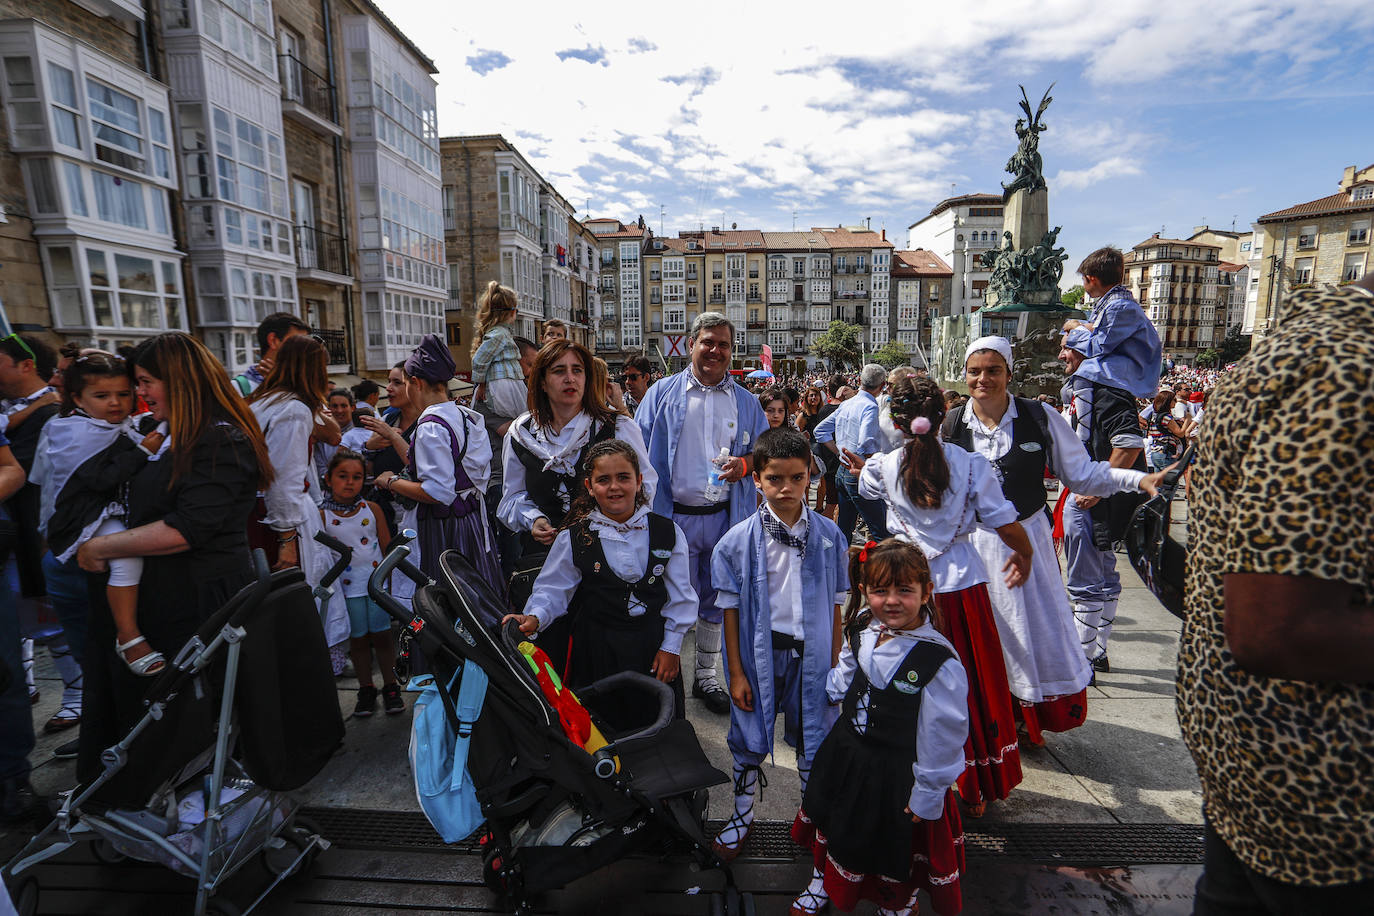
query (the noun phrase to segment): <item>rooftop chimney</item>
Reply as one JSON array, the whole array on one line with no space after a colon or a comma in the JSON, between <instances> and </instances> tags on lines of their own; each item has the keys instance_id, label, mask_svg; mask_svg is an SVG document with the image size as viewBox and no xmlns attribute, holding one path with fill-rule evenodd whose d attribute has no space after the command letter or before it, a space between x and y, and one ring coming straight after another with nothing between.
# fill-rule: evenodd
<instances>
[{"instance_id":1,"label":"rooftop chimney","mask_svg":"<svg viewBox=\"0 0 1374 916\"><path fill-rule=\"evenodd\" d=\"M886 235L885 228L883 228L881 232L881 238L884 242L886 239Z\"/></svg>"}]
</instances>

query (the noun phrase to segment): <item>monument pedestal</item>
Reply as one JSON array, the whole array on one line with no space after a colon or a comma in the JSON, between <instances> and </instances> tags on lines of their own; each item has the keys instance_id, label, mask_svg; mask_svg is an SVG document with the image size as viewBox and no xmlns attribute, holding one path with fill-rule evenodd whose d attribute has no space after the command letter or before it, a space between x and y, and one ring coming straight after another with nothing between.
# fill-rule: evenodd
<instances>
[{"instance_id":1,"label":"monument pedestal","mask_svg":"<svg viewBox=\"0 0 1374 916\"><path fill-rule=\"evenodd\" d=\"M1021 190L1014 192L1006 203L1004 209L1003 231L1012 233L1012 247L1017 250L1029 249L1039 244L1049 230L1048 201L1047 190L1042 189L1032 192Z\"/></svg>"},{"instance_id":2,"label":"monument pedestal","mask_svg":"<svg viewBox=\"0 0 1374 916\"><path fill-rule=\"evenodd\" d=\"M1084 318L1084 313L1070 308L1056 311L1029 311L989 313L985 310L965 316L950 316L937 319L932 329L931 373L939 385L967 394L963 371L963 360L968 344L976 338L989 335L1005 337L1012 341L1013 356L1012 377L1008 389L1015 395L1031 398L1043 393L1058 396L1064 381L1064 366L1058 357L1063 324L1066 320Z\"/></svg>"}]
</instances>

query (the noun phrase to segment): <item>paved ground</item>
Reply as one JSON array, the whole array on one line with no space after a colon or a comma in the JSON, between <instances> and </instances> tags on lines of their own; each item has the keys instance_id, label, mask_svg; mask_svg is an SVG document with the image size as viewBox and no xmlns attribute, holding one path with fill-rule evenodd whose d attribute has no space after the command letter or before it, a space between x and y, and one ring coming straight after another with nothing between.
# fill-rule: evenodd
<instances>
[{"instance_id":1,"label":"paved ground","mask_svg":"<svg viewBox=\"0 0 1374 916\"><path fill-rule=\"evenodd\" d=\"M1048 734L1045 747L1022 747L1024 781L1007 800L990 806L984 820L966 824L971 831L1021 824L1101 825L1200 824L1200 794L1194 766L1180 738L1174 707L1174 675L1179 625L1139 583L1122 556L1119 562L1126 584L1110 648L1112 668L1089 690L1088 723L1067 734ZM965 912L1184 914L1188 912L1197 865L1154 865L1109 869L1056 868L1042 864L1000 862L971 865L968 885L981 878ZM409 716L378 716L348 722L346 744L319 776L297 795L310 806L401 812L417 810L407 759ZM769 783L758 815L764 820L791 821L799 798L794 756L781 742L780 733L774 760L766 766ZM71 735L39 736L33 781L40 791L51 792L70 787L74 764L51 759L52 749ZM728 773L730 763L724 740L728 719L711 715L690 699L688 713L711 760ZM61 685L48 662L39 661L42 701L33 709L39 726L56 710ZM725 788L712 794L710 817L728 816L730 797ZM353 709L353 686L340 680L340 704L346 716ZM787 864L784 885L790 887L805 867ZM596 907L601 915L621 911L602 902ZM0 833L0 852L16 840ZM327 860L336 873L345 860ZM690 646L682 667L691 670Z\"/></svg>"}]
</instances>

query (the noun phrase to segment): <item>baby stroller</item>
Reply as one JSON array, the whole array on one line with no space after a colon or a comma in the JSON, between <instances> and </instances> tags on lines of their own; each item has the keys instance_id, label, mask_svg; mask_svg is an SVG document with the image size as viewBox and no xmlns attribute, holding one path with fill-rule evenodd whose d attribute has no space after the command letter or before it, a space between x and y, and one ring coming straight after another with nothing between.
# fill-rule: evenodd
<instances>
[{"instance_id":1,"label":"baby stroller","mask_svg":"<svg viewBox=\"0 0 1374 916\"><path fill-rule=\"evenodd\" d=\"M147 712L118 743L102 752L100 774L64 794L54 819L5 866L3 874L21 916L37 912L39 883L26 871L80 843L90 843L97 858L110 864L128 858L161 864L196 881L195 915L250 913L279 882L311 862L329 843L295 814L299 805L284 792L302 786L325 765L345 733L313 591L298 568L270 574L262 550L254 551L256 578L209 618L154 681L144 701ZM256 855L275 879L243 911L215 892Z\"/></svg>"},{"instance_id":2,"label":"baby stroller","mask_svg":"<svg viewBox=\"0 0 1374 916\"><path fill-rule=\"evenodd\" d=\"M617 690L650 691L658 700L655 722L628 734L607 733L610 742L591 753L568 738L554 709L519 647L527 639L514 624L500 625L507 607L459 552L448 550L441 557L442 582L433 582L406 559L414 532L404 531L369 581L370 596L405 625L405 637L417 643L428 661L450 722L458 733L469 737L466 765L485 822L483 879L494 892L503 895L516 916L531 913L531 896L561 887L627 855L686 851L698 866L724 872L725 893L710 896L712 913L753 914L752 896L738 892L728 866L715 855L704 830L707 788L729 782L726 775L709 764L689 721L674 718L674 697L668 686L644 674L624 671L576 691L597 725L597 699ZM477 665L488 678L485 699L473 722L458 722L454 696L445 690L466 665ZM384 589L393 569L416 582L412 609L407 609Z\"/></svg>"}]
</instances>

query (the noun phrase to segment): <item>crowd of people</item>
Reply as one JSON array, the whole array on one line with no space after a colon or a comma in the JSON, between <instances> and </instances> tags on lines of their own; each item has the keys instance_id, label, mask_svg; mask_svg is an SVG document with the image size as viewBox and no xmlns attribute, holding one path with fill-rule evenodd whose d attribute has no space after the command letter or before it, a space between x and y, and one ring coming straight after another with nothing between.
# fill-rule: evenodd
<instances>
[{"instance_id":1,"label":"crowd of people","mask_svg":"<svg viewBox=\"0 0 1374 916\"><path fill-rule=\"evenodd\" d=\"M456 364L447 343L432 334L389 373L384 410L376 383L330 389L324 347L294 315L270 315L259 328L260 363L234 379L188 334L165 333L122 355L68 345L58 354L28 334L0 339L0 492L6 510L4 603L19 608L52 607L63 635L36 633L34 612L0 613L0 662L19 676L24 637L43 636L69 690L48 729L79 728L79 739L62 748L83 778L139 712L142 690L201 621L250 579L249 548L262 547L275 569L298 565L315 584L336 558L312 538L322 529L354 550L324 621L337 672L357 677L354 717L405 711L390 620L367 595L367 580L398 530L415 529L419 568L437 576L442 551L460 551L574 689L622 669L648 673L672 687L680 717L690 694L708 715L728 716L734 806L713 847L727 861L738 855L751 831L779 714L802 784L793 837L813 855L813 878L792 904L796 915L873 899L883 913L911 913L923 888L944 915L961 909L962 817L977 817L1021 782L1020 746L1084 724L1090 684L1110 669L1107 648L1122 588L1114 553L1134 510L1201 427L1202 393L1225 387L1227 374L1174 368L1161 386L1159 339L1121 282L1121 252L1102 248L1079 266L1094 312L1063 329L1063 401L1012 393L1012 344L999 336L974 339L963 358L967 398L941 389L923 370L865 365L856 375L815 374L747 390L729 374L735 329L723 315L706 312L692 323L688 367L656 380L649 360L635 356L613 380L605 363L550 321L538 343L514 336L515 293L492 281L479 303L471 399L450 395ZM0 815L13 819L32 801L27 758L35 742L22 675L0 693ZM643 720L642 702L627 698L607 703L601 715L612 730ZM687 639L695 641L690 685L680 662ZM1045 480L1065 485L1057 506L1049 506ZM395 576L389 589L403 600L411 584ZM1067 582L1055 555L1063 539Z\"/></svg>"}]
</instances>

